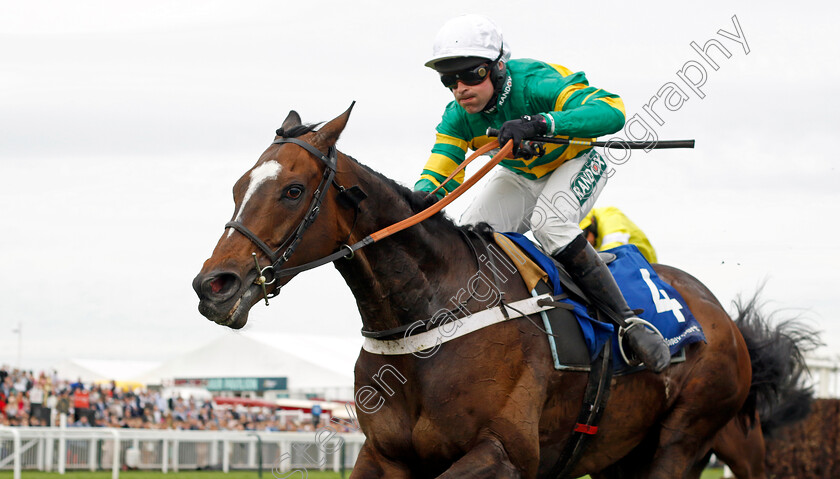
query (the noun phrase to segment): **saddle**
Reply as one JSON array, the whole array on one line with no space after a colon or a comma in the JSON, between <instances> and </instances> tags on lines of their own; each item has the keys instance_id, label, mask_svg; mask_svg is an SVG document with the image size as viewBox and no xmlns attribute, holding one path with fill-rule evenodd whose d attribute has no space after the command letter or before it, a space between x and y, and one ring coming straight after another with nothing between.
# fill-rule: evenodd
<instances>
[{"instance_id":1,"label":"saddle","mask_svg":"<svg viewBox=\"0 0 840 479\"><path fill-rule=\"evenodd\" d=\"M640 371L642 367L628 365L618 342L614 325L595 307L560 264L524 236L514 233L493 233L495 245L503 251L509 264L516 267L526 286L534 295L551 293L566 306L541 312L546 334L552 353L555 369L587 371L608 338L613 340L613 369L618 375ZM661 333L669 347L673 362L684 361L684 346L693 342L705 340L702 330L678 292L660 278L634 245L624 245L599 254L610 269L631 307L640 308L635 311L648 325Z\"/></svg>"},{"instance_id":2,"label":"saddle","mask_svg":"<svg viewBox=\"0 0 840 479\"><path fill-rule=\"evenodd\" d=\"M506 274L519 275L532 296L512 302L501 300L498 306L465 314L460 310L445 311L434 317L382 331L362 331L365 341L362 348L371 353L389 355L418 354L459 337L498 323L524 317L542 329L546 335L555 369L562 370L590 371L592 363L609 342L612 349L611 369L618 373L639 371L643 368L629 365L617 338L616 328L587 298L562 267L522 235L511 233L485 235L479 231L469 230L463 234L478 261L487 262L497 289L507 280ZM610 250L604 257L625 298L644 323L660 332L668 345L674 362L674 356L687 344L705 339L702 330L677 291L660 278L634 245L624 245ZM480 250L473 245L470 233L481 246ZM532 315L539 315L542 322L532 319Z\"/></svg>"},{"instance_id":3,"label":"saddle","mask_svg":"<svg viewBox=\"0 0 840 479\"><path fill-rule=\"evenodd\" d=\"M505 235L493 232L494 240L516 267L532 295L553 294L561 290L568 292L553 296L555 308L540 312L556 370L588 372L588 379L579 414L570 436L549 476L565 479L579 460L592 438L597 434L600 421L610 393L610 383L613 376L611 340L607 340L593 358L578 319L574 313L575 306L561 301L570 299L569 294L574 295L578 301L589 304L585 294L577 287L569 274L552 258L545 254L540 258L552 273L547 272ZM601 253L602 259L608 264L615 259L615 254Z\"/></svg>"},{"instance_id":4,"label":"saddle","mask_svg":"<svg viewBox=\"0 0 840 479\"><path fill-rule=\"evenodd\" d=\"M593 360L582 331L573 312L574 308L566 303L557 302L560 306L540 313L551 350L555 369L564 370L589 371ZM503 250L509 260L517 269L528 289L535 295L553 294L558 290L549 284L551 275L558 282L566 297L572 297L585 304L590 304L589 300L559 263L543 252L545 258L550 259L555 268L556 275L547 272L519 247L505 235L495 232L493 234L496 245ZM614 254L601 252L600 257L608 264L616 258ZM566 299L561 297L556 299Z\"/></svg>"}]
</instances>

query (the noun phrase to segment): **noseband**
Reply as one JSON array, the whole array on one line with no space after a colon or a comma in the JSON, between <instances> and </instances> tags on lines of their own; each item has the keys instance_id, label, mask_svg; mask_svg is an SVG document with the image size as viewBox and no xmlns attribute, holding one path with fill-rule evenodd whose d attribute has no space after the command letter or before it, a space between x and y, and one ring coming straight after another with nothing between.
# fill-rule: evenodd
<instances>
[{"instance_id":1,"label":"noseband","mask_svg":"<svg viewBox=\"0 0 840 479\"><path fill-rule=\"evenodd\" d=\"M324 258L293 268L280 269L280 267L290 259L305 232L316 219L327 191L331 183L339 192L339 197L344 204L351 205L358 211L358 203L367 196L356 186L346 189L334 181L337 165L337 151L334 146L330 146L326 155L309 143L293 138L277 138L272 144L293 143L303 148L326 165L320 184L315 191L307 212L299 224L274 251L265 242L240 222L232 221L225 224L225 228L232 228L246 237L268 257L271 264L261 269L256 253L252 253L258 275L254 283L262 287L266 306L269 299L279 294L280 286L276 287L271 293L267 293L266 286L274 283L278 277L287 276L316 267L343 257L352 258L354 249L345 244L335 253ZM266 280L270 274L271 281Z\"/></svg>"}]
</instances>

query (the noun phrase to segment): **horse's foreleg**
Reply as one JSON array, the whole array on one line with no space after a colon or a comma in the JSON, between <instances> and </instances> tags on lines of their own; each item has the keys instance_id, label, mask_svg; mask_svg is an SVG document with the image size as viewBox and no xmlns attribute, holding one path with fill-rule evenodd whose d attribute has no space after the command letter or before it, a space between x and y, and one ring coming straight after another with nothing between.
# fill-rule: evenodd
<instances>
[{"instance_id":1,"label":"horse's foreleg","mask_svg":"<svg viewBox=\"0 0 840 479\"><path fill-rule=\"evenodd\" d=\"M367 439L362 447L360 452L353 467L350 479L381 479L379 478L411 479L410 471L404 466L398 465L384 459L374 451Z\"/></svg>"},{"instance_id":2,"label":"horse's foreleg","mask_svg":"<svg viewBox=\"0 0 840 479\"><path fill-rule=\"evenodd\" d=\"M527 477L513 465L504 446L497 437L488 437L481 441L472 449L442 474L437 479L488 479L492 478L503 479L518 479Z\"/></svg>"}]
</instances>

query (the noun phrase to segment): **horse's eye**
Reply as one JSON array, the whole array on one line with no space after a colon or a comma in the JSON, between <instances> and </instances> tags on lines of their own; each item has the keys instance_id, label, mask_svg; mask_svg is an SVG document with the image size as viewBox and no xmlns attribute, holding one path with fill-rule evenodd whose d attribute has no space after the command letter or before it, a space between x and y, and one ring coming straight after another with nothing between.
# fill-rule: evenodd
<instances>
[{"instance_id":1,"label":"horse's eye","mask_svg":"<svg viewBox=\"0 0 840 479\"><path fill-rule=\"evenodd\" d=\"M290 199L297 199L302 195L303 191L303 189L299 186L293 186L289 188L288 188L284 196Z\"/></svg>"}]
</instances>

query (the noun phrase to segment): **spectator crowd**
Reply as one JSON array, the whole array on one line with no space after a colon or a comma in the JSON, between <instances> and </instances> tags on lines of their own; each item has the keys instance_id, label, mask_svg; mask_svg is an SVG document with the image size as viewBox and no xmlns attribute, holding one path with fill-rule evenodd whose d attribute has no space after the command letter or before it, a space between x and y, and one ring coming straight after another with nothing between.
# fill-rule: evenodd
<instances>
[{"instance_id":1,"label":"spectator crowd","mask_svg":"<svg viewBox=\"0 0 840 479\"><path fill-rule=\"evenodd\" d=\"M222 407L210 401L179 397L165 398L159 392L139 388L131 389L118 387L115 381L102 384L84 384L81 380L71 381L58 378L56 372L41 372L36 375L32 372L1 366L0 371L0 426L41 426L58 425L58 418L62 414L67 414L67 425L71 427L100 427L199 430L309 431L317 430L317 425L302 418L284 417L266 408Z\"/></svg>"}]
</instances>

